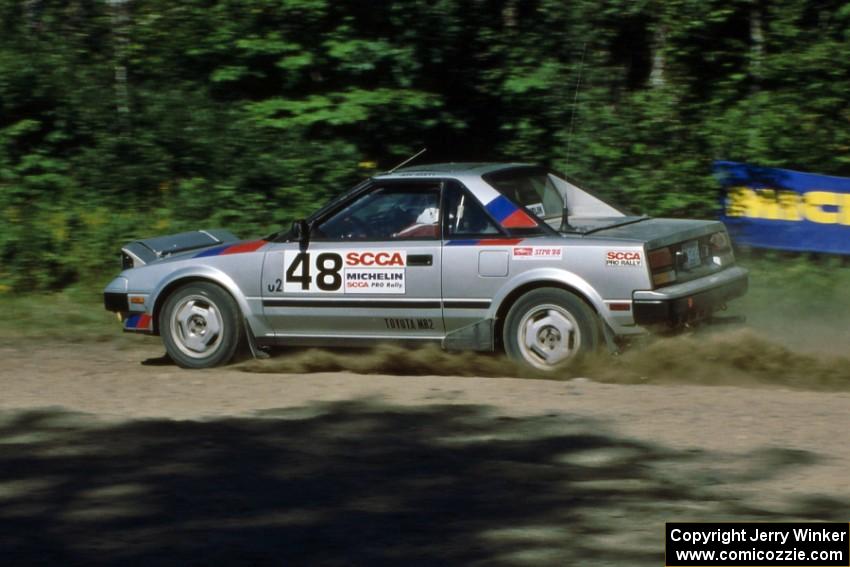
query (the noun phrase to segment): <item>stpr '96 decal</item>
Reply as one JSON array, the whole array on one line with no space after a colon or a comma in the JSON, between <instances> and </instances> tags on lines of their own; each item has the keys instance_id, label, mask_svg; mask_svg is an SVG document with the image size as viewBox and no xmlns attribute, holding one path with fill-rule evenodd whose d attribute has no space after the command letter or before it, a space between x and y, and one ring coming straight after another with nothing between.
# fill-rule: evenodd
<instances>
[{"instance_id":1,"label":"stpr '96 decal","mask_svg":"<svg viewBox=\"0 0 850 567\"><path fill-rule=\"evenodd\" d=\"M307 252L285 251L282 287L283 293L383 294L404 294L407 262L406 252L397 250L327 251L320 250Z\"/></svg>"}]
</instances>

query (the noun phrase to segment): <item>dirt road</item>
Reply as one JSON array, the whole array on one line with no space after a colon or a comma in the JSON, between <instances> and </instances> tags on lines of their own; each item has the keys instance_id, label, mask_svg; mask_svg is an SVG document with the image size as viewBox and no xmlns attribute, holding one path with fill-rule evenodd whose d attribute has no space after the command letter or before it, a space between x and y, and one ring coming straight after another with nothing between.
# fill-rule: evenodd
<instances>
[{"instance_id":1,"label":"dirt road","mask_svg":"<svg viewBox=\"0 0 850 567\"><path fill-rule=\"evenodd\" d=\"M846 520L850 493L850 394L715 386L602 384L583 379L565 381L437 376L380 376L331 373L293 375L248 373L236 368L188 373L158 359L163 350L154 342L0 346L4 364L0 372L0 556L14 564L241 564L368 565L384 564L663 565L663 522L681 520Z\"/></svg>"}]
</instances>

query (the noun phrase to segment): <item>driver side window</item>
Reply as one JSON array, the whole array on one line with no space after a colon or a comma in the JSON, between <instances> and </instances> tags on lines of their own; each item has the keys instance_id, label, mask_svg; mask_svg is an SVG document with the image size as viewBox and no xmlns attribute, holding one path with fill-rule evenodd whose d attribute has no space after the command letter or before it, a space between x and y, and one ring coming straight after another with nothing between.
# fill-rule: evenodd
<instances>
[{"instance_id":1,"label":"driver side window","mask_svg":"<svg viewBox=\"0 0 850 567\"><path fill-rule=\"evenodd\" d=\"M314 229L318 238L330 240L435 240L440 238L440 217L439 213L440 191L439 185L405 185L403 186L381 186L361 196L325 220Z\"/></svg>"}]
</instances>

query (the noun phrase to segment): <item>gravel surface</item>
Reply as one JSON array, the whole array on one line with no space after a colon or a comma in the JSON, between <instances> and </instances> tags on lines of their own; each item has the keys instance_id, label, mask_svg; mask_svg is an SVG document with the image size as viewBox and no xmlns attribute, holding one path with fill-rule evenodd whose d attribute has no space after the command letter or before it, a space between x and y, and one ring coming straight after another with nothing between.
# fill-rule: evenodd
<instances>
[{"instance_id":1,"label":"gravel surface","mask_svg":"<svg viewBox=\"0 0 850 567\"><path fill-rule=\"evenodd\" d=\"M850 492L850 394L717 386L665 385L605 385L581 378L564 382L509 378L361 375L347 373L257 374L234 368L186 372L166 362L156 341L0 345L0 473L0 556L13 558L12 564L243 564L372 565L377 564L662 565L664 521L805 520L846 521Z\"/></svg>"}]
</instances>

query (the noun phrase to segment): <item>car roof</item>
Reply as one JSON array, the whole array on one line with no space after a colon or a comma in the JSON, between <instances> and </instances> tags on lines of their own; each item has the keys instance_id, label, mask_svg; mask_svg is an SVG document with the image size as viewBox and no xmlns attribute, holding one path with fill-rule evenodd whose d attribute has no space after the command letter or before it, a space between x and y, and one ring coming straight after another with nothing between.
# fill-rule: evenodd
<instances>
[{"instance_id":1,"label":"car roof","mask_svg":"<svg viewBox=\"0 0 850 567\"><path fill-rule=\"evenodd\" d=\"M388 172L376 175L374 179L382 179L443 176L457 178L471 176L482 176L500 170L521 167L528 167L534 164L520 163L480 162L447 162L404 167L392 172Z\"/></svg>"},{"instance_id":2,"label":"car roof","mask_svg":"<svg viewBox=\"0 0 850 567\"><path fill-rule=\"evenodd\" d=\"M502 226L529 228L538 225L527 214L520 210L520 206L485 180L484 176L499 171L521 168L536 167L532 164L518 163L481 163L477 162L467 163L442 163L412 166L373 177L376 181L393 180L418 180L446 178L456 179L462 183L493 217L499 223L510 217L519 216L521 221L529 223L524 225L514 224Z\"/></svg>"}]
</instances>

